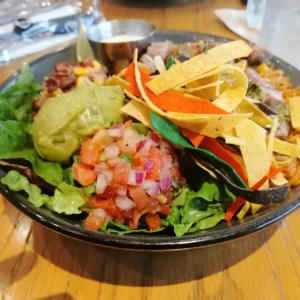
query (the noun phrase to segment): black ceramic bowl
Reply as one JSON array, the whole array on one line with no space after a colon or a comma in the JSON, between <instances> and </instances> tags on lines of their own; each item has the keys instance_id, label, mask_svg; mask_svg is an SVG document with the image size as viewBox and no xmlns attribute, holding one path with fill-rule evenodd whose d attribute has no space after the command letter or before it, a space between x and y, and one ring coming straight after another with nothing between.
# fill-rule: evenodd
<instances>
[{"instance_id":1,"label":"black ceramic bowl","mask_svg":"<svg viewBox=\"0 0 300 300\"><path fill-rule=\"evenodd\" d=\"M248 216L241 221L237 220L233 220L230 224L223 222L211 229L180 237L175 237L172 233L120 235L89 231L81 227L81 219L77 216L68 216L56 214L44 208L38 208L32 205L22 193L11 192L5 186L0 184L0 191L10 202L24 213L42 225L66 236L94 244L118 248L128 249L153 250L162 251L166 250L187 249L216 244L222 242L246 236L270 225L286 216L300 206L300 187L292 189L289 193L288 196L282 203L266 207L253 216ZM64 50L50 54L36 61L31 65L35 78L40 81L53 70L54 63L58 61L66 61L73 62L76 60L75 47L71 47ZM202 39L211 39L219 41L227 41L220 37L190 32L166 31L157 31L152 39L156 41L163 41L167 39L180 43ZM274 57L275 66L285 71L286 75L289 76L294 84L300 85L300 72L286 63ZM9 86L14 83L17 75L5 82L0 89L0 92L5 90ZM5 171L0 169L0 177L5 176Z\"/></svg>"}]
</instances>

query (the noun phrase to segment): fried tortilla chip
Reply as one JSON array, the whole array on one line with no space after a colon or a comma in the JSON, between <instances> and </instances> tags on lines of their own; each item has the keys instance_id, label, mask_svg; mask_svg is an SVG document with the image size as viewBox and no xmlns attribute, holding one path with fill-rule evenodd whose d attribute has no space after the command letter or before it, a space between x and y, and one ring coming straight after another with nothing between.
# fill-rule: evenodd
<instances>
[{"instance_id":1,"label":"fried tortilla chip","mask_svg":"<svg viewBox=\"0 0 300 300\"><path fill-rule=\"evenodd\" d=\"M261 127L254 122L250 120L245 120L237 124L235 128L237 137L244 140L244 144L240 145L240 148L244 162L247 174L248 184L250 187L257 183L262 178L268 174L270 167L270 161L267 149L266 138L266 131Z\"/></svg>"},{"instance_id":2,"label":"fried tortilla chip","mask_svg":"<svg viewBox=\"0 0 300 300\"><path fill-rule=\"evenodd\" d=\"M228 112L232 112L239 104L242 101L246 94L248 86L248 80L243 70L236 66L228 64L224 64L200 76L197 80L187 83L186 87L186 91L191 93L199 97L207 99L214 100L213 103L217 106Z\"/></svg>"},{"instance_id":3,"label":"fried tortilla chip","mask_svg":"<svg viewBox=\"0 0 300 300\"><path fill-rule=\"evenodd\" d=\"M183 85L198 78L203 74L219 66L229 62L235 59L248 57L252 51L252 49L244 40L238 40L226 43L225 43L215 47L180 64L174 65L164 73L157 76L147 83L147 87L154 93L158 95L166 91Z\"/></svg>"},{"instance_id":4,"label":"fried tortilla chip","mask_svg":"<svg viewBox=\"0 0 300 300\"><path fill-rule=\"evenodd\" d=\"M273 151L278 153L292 157L300 158L300 145L289 143L278 139L274 139ZM268 136L267 139L268 141Z\"/></svg>"},{"instance_id":5,"label":"fried tortilla chip","mask_svg":"<svg viewBox=\"0 0 300 300\"><path fill-rule=\"evenodd\" d=\"M251 117L251 119L259 125L263 127L272 124L272 119L266 114L261 110L260 110L258 106L253 103L246 98L244 98L239 104L236 109L237 112L242 113L248 113L250 112L254 114Z\"/></svg>"},{"instance_id":6,"label":"fried tortilla chip","mask_svg":"<svg viewBox=\"0 0 300 300\"><path fill-rule=\"evenodd\" d=\"M290 98L288 102L289 103L289 107L290 111L291 121L292 127L298 131L300 131L300 117L299 119L300 113L300 96L295 97L291 98Z\"/></svg>"},{"instance_id":7,"label":"fried tortilla chip","mask_svg":"<svg viewBox=\"0 0 300 300\"><path fill-rule=\"evenodd\" d=\"M193 132L202 134L213 138L220 137L225 133L233 128L242 121L251 117L251 113L249 114L228 114L224 115L218 114L219 115L210 114L206 115L198 114L189 114L181 113L167 112L165 116L176 124Z\"/></svg>"},{"instance_id":8,"label":"fried tortilla chip","mask_svg":"<svg viewBox=\"0 0 300 300\"><path fill-rule=\"evenodd\" d=\"M152 128L150 117L150 110L146 103L141 101L133 100L130 101L119 110L134 118L139 121L145 125L150 128Z\"/></svg>"}]
</instances>

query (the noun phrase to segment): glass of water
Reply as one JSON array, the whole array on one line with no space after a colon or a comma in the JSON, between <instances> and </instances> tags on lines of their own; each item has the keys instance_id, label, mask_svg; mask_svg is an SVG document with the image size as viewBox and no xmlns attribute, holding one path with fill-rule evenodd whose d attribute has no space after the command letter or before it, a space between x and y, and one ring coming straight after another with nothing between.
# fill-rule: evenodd
<instances>
[{"instance_id":1,"label":"glass of water","mask_svg":"<svg viewBox=\"0 0 300 300\"><path fill-rule=\"evenodd\" d=\"M250 28L256 29L260 29L262 25L265 11L266 4L267 0L248 0L247 3L246 13L247 19L247 23Z\"/></svg>"},{"instance_id":2,"label":"glass of water","mask_svg":"<svg viewBox=\"0 0 300 300\"><path fill-rule=\"evenodd\" d=\"M300 60L299 56L300 50L300 36L299 32L300 24L300 0L268 0L266 7L263 24L261 30L259 42L260 45L268 49L274 55L286 61L300 70Z\"/></svg>"}]
</instances>

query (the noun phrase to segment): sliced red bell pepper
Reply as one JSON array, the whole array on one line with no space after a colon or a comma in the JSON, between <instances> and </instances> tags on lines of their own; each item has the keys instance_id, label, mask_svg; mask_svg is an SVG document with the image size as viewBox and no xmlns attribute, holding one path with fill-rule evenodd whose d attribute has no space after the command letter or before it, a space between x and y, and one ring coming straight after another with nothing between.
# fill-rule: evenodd
<instances>
[{"instance_id":1,"label":"sliced red bell pepper","mask_svg":"<svg viewBox=\"0 0 300 300\"><path fill-rule=\"evenodd\" d=\"M237 197L235 201L231 203L229 207L227 208L224 219L225 219L225 221L229 222L232 218L237 212L246 202L246 200L245 199L241 197Z\"/></svg>"},{"instance_id":2,"label":"sliced red bell pepper","mask_svg":"<svg viewBox=\"0 0 300 300\"><path fill-rule=\"evenodd\" d=\"M200 98L187 96L182 93L177 92L173 91L168 91L163 93L159 95L155 95L148 87L147 89L146 83L152 79L147 72L140 68L139 69L142 84L145 91L150 100L159 108L167 112L180 112L184 113L207 114L229 114L226 111L218 107L208 100ZM126 79L130 84L127 91L138 97L141 97L141 94L137 85L136 81L134 63L131 63L128 67L124 75Z\"/></svg>"},{"instance_id":3,"label":"sliced red bell pepper","mask_svg":"<svg viewBox=\"0 0 300 300\"><path fill-rule=\"evenodd\" d=\"M216 139L205 136L205 137L201 143L200 147L211 152L224 161L231 165L244 182L247 184L247 178L245 174L244 170L240 162L228 151L219 143Z\"/></svg>"}]
</instances>

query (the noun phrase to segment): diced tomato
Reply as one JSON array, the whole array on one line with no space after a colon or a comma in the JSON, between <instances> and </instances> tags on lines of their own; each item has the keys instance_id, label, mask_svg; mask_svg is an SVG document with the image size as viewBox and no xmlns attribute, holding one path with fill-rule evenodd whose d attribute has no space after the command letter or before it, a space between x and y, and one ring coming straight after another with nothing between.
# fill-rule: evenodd
<instances>
[{"instance_id":1,"label":"diced tomato","mask_svg":"<svg viewBox=\"0 0 300 300\"><path fill-rule=\"evenodd\" d=\"M97 230L103 225L105 220L104 219L103 217L97 216L91 213L90 213L86 219L85 222L85 228L92 230Z\"/></svg>"},{"instance_id":2,"label":"diced tomato","mask_svg":"<svg viewBox=\"0 0 300 300\"><path fill-rule=\"evenodd\" d=\"M167 203L171 203L173 198L172 189L170 189L163 191L163 192L162 194L166 197L167 201Z\"/></svg>"},{"instance_id":3,"label":"diced tomato","mask_svg":"<svg viewBox=\"0 0 300 300\"><path fill-rule=\"evenodd\" d=\"M113 177L113 186L117 187L120 186L126 186L128 181L129 175L131 169L130 164L124 161L122 162L121 162L115 166Z\"/></svg>"},{"instance_id":4,"label":"diced tomato","mask_svg":"<svg viewBox=\"0 0 300 300\"><path fill-rule=\"evenodd\" d=\"M87 165L86 165L82 163L74 163L72 166L72 170L74 178L82 185L85 186L92 184L96 179L97 177L97 173Z\"/></svg>"},{"instance_id":5,"label":"diced tomato","mask_svg":"<svg viewBox=\"0 0 300 300\"><path fill-rule=\"evenodd\" d=\"M110 186L107 186L103 193L99 194L97 194L98 199L99 198L102 198L107 199L112 198L114 197L116 193L116 189Z\"/></svg>"},{"instance_id":6,"label":"diced tomato","mask_svg":"<svg viewBox=\"0 0 300 300\"><path fill-rule=\"evenodd\" d=\"M142 215L142 213L139 209L135 208L134 207L132 217L128 220L127 225L132 229L137 229L139 224L139 220Z\"/></svg>"},{"instance_id":7,"label":"diced tomato","mask_svg":"<svg viewBox=\"0 0 300 300\"><path fill-rule=\"evenodd\" d=\"M142 188L139 186L132 186L134 187L129 187L129 192L130 196L136 204L137 205L136 208L140 210L142 210L148 206L149 202L149 198Z\"/></svg>"},{"instance_id":8,"label":"diced tomato","mask_svg":"<svg viewBox=\"0 0 300 300\"><path fill-rule=\"evenodd\" d=\"M147 178L150 179L160 180L161 161L161 155L159 149L155 148L151 148L149 152L148 158L151 159L153 165L151 171L147 173Z\"/></svg>"},{"instance_id":9,"label":"diced tomato","mask_svg":"<svg viewBox=\"0 0 300 300\"><path fill-rule=\"evenodd\" d=\"M142 139L142 138L134 129L130 128L126 128L124 132L124 135L122 140L118 141L118 143L122 151L130 154L134 154L136 151L138 145Z\"/></svg>"},{"instance_id":10,"label":"diced tomato","mask_svg":"<svg viewBox=\"0 0 300 300\"><path fill-rule=\"evenodd\" d=\"M157 213L147 213L144 217L146 224L149 230L154 230L158 229L161 225L161 220Z\"/></svg>"},{"instance_id":11,"label":"diced tomato","mask_svg":"<svg viewBox=\"0 0 300 300\"><path fill-rule=\"evenodd\" d=\"M93 138L86 140L82 145L80 153L80 162L83 163L93 166L99 161L100 152L104 149L106 145L110 144L112 142L112 138L108 135L104 129L100 129L93 137Z\"/></svg>"},{"instance_id":12,"label":"diced tomato","mask_svg":"<svg viewBox=\"0 0 300 300\"><path fill-rule=\"evenodd\" d=\"M145 157L143 156L134 156L133 161L133 167L136 169L144 169L144 163Z\"/></svg>"},{"instance_id":13,"label":"diced tomato","mask_svg":"<svg viewBox=\"0 0 300 300\"><path fill-rule=\"evenodd\" d=\"M167 216L168 215L171 213L171 209L169 205L167 204L162 204L161 203L160 208L159 214Z\"/></svg>"},{"instance_id":14,"label":"diced tomato","mask_svg":"<svg viewBox=\"0 0 300 300\"><path fill-rule=\"evenodd\" d=\"M95 196L90 201L90 202L94 208L101 208L106 211L107 214L113 217L121 218L122 217L122 213L118 207L117 206L114 199L102 199Z\"/></svg>"},{"instance_id":15,"label":"diced tomato","mask_svg":"<svg viewBox=\"0 0 300 300\"><path fill-rule=\"evenodd\" d=\"M177 178L179 181L180 177L180 172L178 168L174 167L173 166L170 170L170 173L173 178Z\"/></svg>"},{"instance_id":16,"label":"diced tomato","mask_svg":"<svg viewBox=\"0 0 300 300\"><path fill-rule=\"evenodd\" d=\"M150 132L145 136L133 129L131 120L125 124L109 129L99 129L94 136L83 143L80 154L79 162L73 165L74 178L83 186L95 183L96 190L93 196L86 201L93 208L86 221L86 229L98 230L106 219L122 224L126 224L132 229L138 229L140 218L145 214L145 222L150 230L158 229L161 225L160 216L165 216L171 214L171 207L173 186L171 184L174 179L181 183L182 177L179 170L179 163L168 142L160 140L159 136ZM121 198L125 200L130 202L120 202ZM104 218L100 213L104 212Z\"/></svg>"},{"instance_id":17,"label":"diced tomato","mask_svg":"<svg viewBox=\"0 0 300 300\"><path fill-rule=\"evenodd\" d=\"M80 159L79 159L81 163L87 164L92 166L96 164L98 160L99 156L98 151L93 147L94 145L92 139L88 139L82 144L80 154Z\"/></svg>"},{"instance_id":18,"label":"diced tomato","mask_svg":"<svg viewBox=\"0 0 300 300\"><path fill-rule=\"evenodd\" d=\"M159 200L153 197L149 197L149 200L147 208L143 211L146 212L153 212L158 210L160 205L160 204Z\"/></svg>"}]
</instances>

